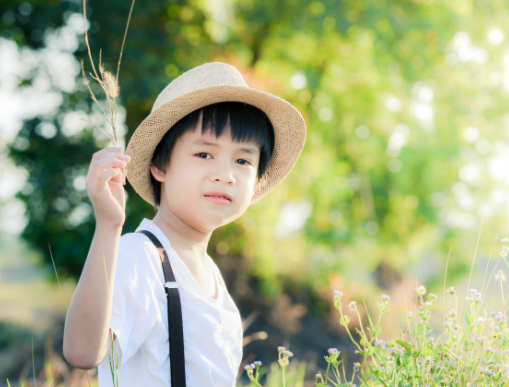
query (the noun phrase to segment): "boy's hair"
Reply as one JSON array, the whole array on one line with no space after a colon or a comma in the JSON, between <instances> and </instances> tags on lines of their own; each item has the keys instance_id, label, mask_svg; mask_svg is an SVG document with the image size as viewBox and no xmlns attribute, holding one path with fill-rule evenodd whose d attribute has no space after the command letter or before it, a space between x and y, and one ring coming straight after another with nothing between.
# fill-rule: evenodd
<instances>
[{"instance_id":1,"label":"boy's hair","mask_svg":"<svg viewBox=\"0 0 509 387\"><path fill-rule=\"evenodd\" d=\"M180 120L166 133L157 146L154 152L151 163L160 170L165 171L170 161L172 150L178 138L189 131L194 130L201 117L202 121L201 133L210 131L217 137L221 136L229 124L232 140L236 142L251 141L255 142L260 148L260 156L257 174L259 180L267 170L272 154L274 146L274 131L270 120L262 110L250 105L238 102L222 102L206 106L191 113ZM151 175L151 180L155 207L160 206L161 190L161 183Z\"/></svg>"}]
</instances>

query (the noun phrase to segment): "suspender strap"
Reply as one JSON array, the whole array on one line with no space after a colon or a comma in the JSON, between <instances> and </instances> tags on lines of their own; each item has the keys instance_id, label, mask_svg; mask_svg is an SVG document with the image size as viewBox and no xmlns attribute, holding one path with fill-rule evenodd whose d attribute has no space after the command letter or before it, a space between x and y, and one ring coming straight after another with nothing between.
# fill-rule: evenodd
<instances>
[{"instance_id":1,"label":"suspender strap","mask_svg":"<svg viewBox=\"0 0 509 387\"><path fill-rule=\"evenodd\" d=\"M163 269L165 281L165 289L167 297L168 309L169 345L171 374L171 387L186 387L185 368L184 343L183 336L182 310L178 287L167 253L161 243L154 234L146 230L140 230L139 232L147 236L155 246L159 253Z\"/></svg>"}]
</instances>

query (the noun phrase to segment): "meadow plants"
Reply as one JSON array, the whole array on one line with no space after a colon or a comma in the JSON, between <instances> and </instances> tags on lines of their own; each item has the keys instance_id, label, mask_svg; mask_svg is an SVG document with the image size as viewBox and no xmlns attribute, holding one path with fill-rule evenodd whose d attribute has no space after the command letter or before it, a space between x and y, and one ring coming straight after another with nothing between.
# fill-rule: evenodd
<instances>
[{"instance_id":1,"label":"meadow plants","mask_svg":"<svg viewBox=\"0 0 509 387\"><path fill-rule=\"evenodd\" d=\"M377 304L377 319L373 320L365 304L365 314L361 313L355 301L350 301L346 307L341 291L334 291L334 306L339 314L339 322L354 345L360 360L354 363L351 371L347 372L339 350L331 347L325 357L326 369L316 374L314 386L322 387L369 386L373 387L390 386L445 386L509 386L509 333L505 308L504 282L507 277L502 270L496 271L496 265L488 281L484 281L482 289L486 290L491 280L498 283L500 297L488 303L497 307L488 307L481 291L471 288L461 297L453 287L444 288L444 299L440 308L437 304L437 296L421 285L414 289L415 304L406 312L406 322L400 331L382 332L382 320L389 311L391 303L389 295L382 295ZM259 365L247 370L252 385L261 387ZM500 256L507 265L508 240L504 237ZM351 314L357 320L355 325L351 320ZM278 358L281 365L281 351ZM288 386L283 378L283 386Z\"/></svg>"}]
</instances>

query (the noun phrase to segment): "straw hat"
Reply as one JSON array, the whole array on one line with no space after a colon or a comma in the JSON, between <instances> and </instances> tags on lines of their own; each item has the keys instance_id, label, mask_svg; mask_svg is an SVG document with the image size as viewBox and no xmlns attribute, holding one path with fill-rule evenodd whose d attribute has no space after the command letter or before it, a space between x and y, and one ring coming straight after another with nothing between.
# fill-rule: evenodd
<instances>
[{"instance_id":1,"label":"straw hat","mask_svg":"<svg viewBox=\"0 0 509 387\"><path fill-rule=\"evenodd\" d=\"M221 63L208 63L189 70L171 82L159 95L155 102L151 112L138 127L130 139L126 152L131 158L127 173L128 180L138 194L146 201L153 205L153 194L150 176L150 165L156 147L168 130L181 119L190 113L205 106L222 102L242 102L256 107L265 112L273 126L275 139L273 153L267 170L256 186L252 202L257 201L283 181L295 164L304 146L306 131L305 121L297 109L285 100L271 94L249 87L238 70L232 66Z\"/></svg>"}]
</instances>

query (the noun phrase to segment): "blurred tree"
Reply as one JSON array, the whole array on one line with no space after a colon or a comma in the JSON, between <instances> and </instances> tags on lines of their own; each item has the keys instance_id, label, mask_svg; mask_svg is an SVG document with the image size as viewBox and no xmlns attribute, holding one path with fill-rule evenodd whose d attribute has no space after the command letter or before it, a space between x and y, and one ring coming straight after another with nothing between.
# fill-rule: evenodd
<instances>
[{"instance_id":1,"label":"blurred tree","mask_svg":"<svg viewBox=\"0 0 509 387\"><path fill-rule=\"evenodd\" d=\"M217 231L211 246L220 260L223 255L241 256L267 296L280 294L282 279L299 283L318 292L332 290L334 273L340 273L349 280L366 280L372 272L388 265L398 271L418 266L426 256L425 265L440 264L451 245L457 246L455 268L462 269L465 252L473 251L472 239L482 217L492 219L493 229L506 220L507 200L488 201L508 187L493 180L507 178L498 168L506 145L509 120L504 110L509 69L505 39L509 30L504 2L409 0L390 2L315 0L265 0L189 1L136 3L120 75L121 95L128 137L150 110L154 99L168 81L189 68L206 61L219 60L237 64L251 85L275 93L295 104L304 114L310 130L302 158L286 182L236 223ZM29 180L19 196L26 204L28 223L23 235L50 260L47 246L51 244L58 269L76 277L80 272L93 230L93 220L82 182L91 154L107 143L99 131L90 129L70 130L69 114L77 112L97 123L97 115L78 75L75 87L70 90L55 89L63 98L54 114L27 121L10 148L10 156L29 172ZM12 4L3 0L0 15L1 36L33 50L43 50L52 34L66 26L80 10L79 2L27 2ZM95 58L102 47L104 62L115 67L129 6L128 2L89 2L90 34ZM143 216L152 216L153 211L128 188L129 200L126 231L132 231ZM72 53L78 59L85 57L82 40ZM21 89L34 80L29 77L20 84ZM458 232L467 237L457 241Z\"/></svg>"}]
</instances>

